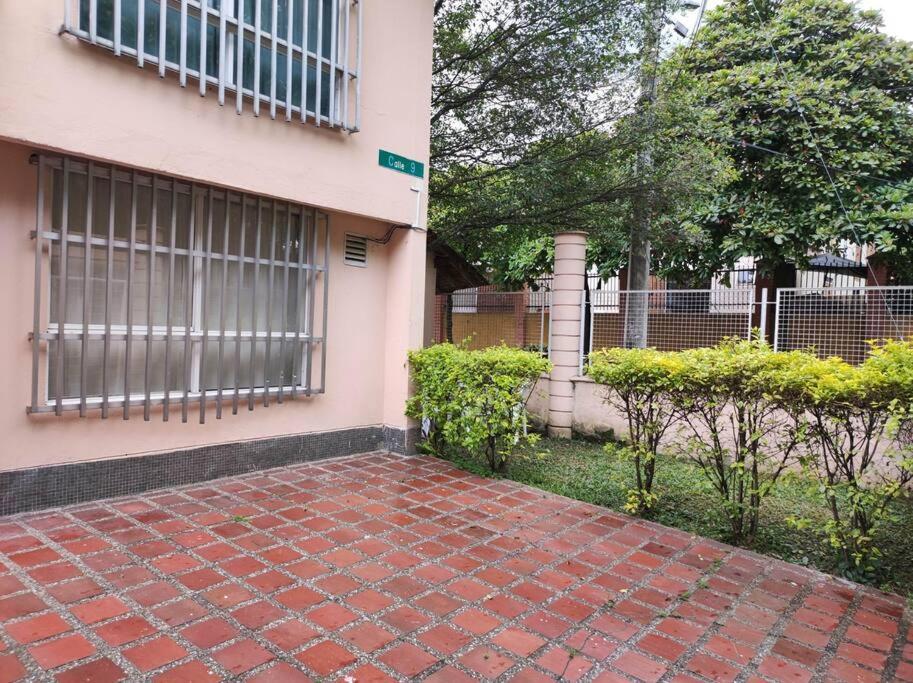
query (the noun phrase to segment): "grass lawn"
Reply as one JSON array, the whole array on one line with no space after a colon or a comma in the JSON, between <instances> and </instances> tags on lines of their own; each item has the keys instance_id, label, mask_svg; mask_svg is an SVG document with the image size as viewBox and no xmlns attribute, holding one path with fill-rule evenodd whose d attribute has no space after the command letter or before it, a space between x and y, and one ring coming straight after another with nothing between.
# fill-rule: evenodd
<instances>
[{"instance_id":1,"label":"grass lawn","mask_svg":"<svg viewBox=\"0 0 913 683\"><path fill-rule=\"evenodd\" d=\"M622 511L633 476L633 467L625 458L615 453L607 453L602 444L578 440L543 439L538 445L516 455L508 465L507 478L569 497ZM788 515L826 521L826 511L808 480L794 475L782 479L772 494L762 502L760 533L751 550L796 563L814 567L826 572L839 573L834 552L811 530L800 531L787 524ZM654 490L659 496L659 501L650 518L657 522L703 536L729 542L727 522L713 490L699 468L689 462L667 456L658 458ZM884 524L876 540L884 553L878 574L871 582L885 590L903 595L913 602L913 503L908 499L895 504L896 520ZM445 456L460 467L485 476L493 476L485 464L459 456Z\"/></svg>"}]
</instances>

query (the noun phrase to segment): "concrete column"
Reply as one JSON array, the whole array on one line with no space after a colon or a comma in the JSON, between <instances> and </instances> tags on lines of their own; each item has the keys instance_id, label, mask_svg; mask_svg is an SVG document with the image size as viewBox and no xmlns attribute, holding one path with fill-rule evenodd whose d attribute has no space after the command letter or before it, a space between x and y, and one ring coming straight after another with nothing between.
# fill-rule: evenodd
<instances>
[{"instance_id":1,"label":"concrete column","mask_svg":"<svg viewBox=\"0 0 913 683\"><path fill-rule=\"evenodd\" d=\"M560 438L571 438L574 392L571 379L578 374L581 315L581 301L586 271L586 232L562 232L555 235L555 251L554 276L552 288L550 353L553 366L550 383L548 435Z\"/></svg>"},{"instance_id":2,"label":"concrete column","mask_svg":"<svg viewBox=\"0 0 913 683\"><path fill-rule=\"evenodd\" d=\"M383 359L384 366L383 409L383 426L404 432L406 452L410 452L414 445L413 441L417 424L406 417L404 412L405 404L410 394L410 385L407 355L410 350L422 348L424 336L424 312L426 277L426 233L413 230L396 230L385 248L388 261L386 284L387 298L383 356L379 351L376 356Z\"/></svg>"}]
</instances>

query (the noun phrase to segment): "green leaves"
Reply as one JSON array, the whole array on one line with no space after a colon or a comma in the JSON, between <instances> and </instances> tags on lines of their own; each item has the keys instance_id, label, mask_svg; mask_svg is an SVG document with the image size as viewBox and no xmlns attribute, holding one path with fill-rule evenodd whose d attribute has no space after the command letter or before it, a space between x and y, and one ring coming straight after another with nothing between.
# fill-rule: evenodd
<instances>
[{"instance_id":1,"label":"green leaves","mask_svg":"<svg viewBox=\"0 0 913 683\"><path fill-rule=\"evenodd\" d=\"M634 513L647 513L656 506L657 498L653 490L657 453L663 438L674 417L674 407L670 398L680 380L681 364L677 355L648 349L609 348L590 353L588 375L607 388L606 402L620 412L627 419L629 446L624 452L628 454L634 464L635 478L634 487L629 490L625 510Z\"/></svg>"},{"instance_id":2,"label":"green leaves","mask_svg":"<svg viewBox=\"0 0 913 683\"><path fill-rule=\"evenodd\" d=\"M771 268L787 260L801 265L811 252L834 249L842 239L878 245L895 265L907 266L913 247L910 215L913 202L913 46L880 33L878 15L861 11L845 0L786 0L764 3L757 0L732 0L710 13L692 48L673 55L670 62L685 69L681 85L726 129L727 154L738 173L720 190L714 214L691 208L705 238L690 257L709 268L728 267L738 256L755 255ZM827 163L836 184L836 192L822 163ZM740 145L741 141L767 148L773 152ZM850 215L848 220L840 204L838 191ZM760 20L755 5L763 5Z\"/></svg>"},{"instance_id":3,"label":"green leaves","mask_svg":"<svg viewBox=\"0 0 913 683\"><path fill-rule=\"evenodd\" d=\"M497 2L446 0L436 18L435 59L432 100L432 136L429 225L468 258L492 269L497 282L522 283L547 272L549 263L540 258L542 239L564 230L587 230L593 245L589 258L606 274L624 264L633 205L648 198L652 215L667 217L656 229L657 238L674 239L685 198L699 195L715 181L718 169L708 130L714 119L691 106L690 98L669 89L648 112L638 110L638 72L644 65L643 47L655 0L505 0ZM644 149L651 149L652 169L635 162ZM532 258L515 259L517 252Z\"/></svg>"},{"instance_id":4,"label":"green leaves","mask_svg":"<svg viewBox=\"0 0 913 683\"><path fill-rule=\"evenodd\" d=\"M651 349L608 349L592 354L589 376L607 387L607 401L628 420L630 447L625 451L634 464L635 485L629 489L628 511L645 513L655 507L657 499L652 489L657 450L668 429L674 434L666 445L677 449L703 470L730 525L731 539L737 542L751 541L759 531L761 503L772 492L781 475L801 467L818 485L815 494L825 501L830 519L814 524L798 516L791 521L797 529L812 527L840 554L843 570L857 579L872 571L879 552L873 544L873 531L889 519L890 504L913 479L913 341L873 341L867 362L855 367L837 358L820 359L806 352L777 353L761 340L725 339L714 347L664 353ZM892 448L878 447L887 428L894 439Z\"/></svg>"},{"instance_id":5,"label":"green leaves","mask_svg":"<svg viewBox=\"0 0 913 683\"><path fill-rule=\"evenodd\" d=\"M408 354L416 393L407 401L406 412L411 417L428 421L430 446L436 450L454 447L485 458L493 471L502 471L514 449L521 444L533 444L538 437L527 430L526 399L539 377L550 370L550 363L540 355L503 346L476 351L470 351L451 344L439 344Z\"/></svg>"}]
</instances>

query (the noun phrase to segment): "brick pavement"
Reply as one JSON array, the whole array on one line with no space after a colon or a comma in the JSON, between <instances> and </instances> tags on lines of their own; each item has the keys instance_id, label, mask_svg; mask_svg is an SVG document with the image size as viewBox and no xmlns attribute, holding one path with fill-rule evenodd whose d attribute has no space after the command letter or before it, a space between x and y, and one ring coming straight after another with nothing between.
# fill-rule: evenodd
<instances>
[{"instance_id":1,"label":"brick pavement","mask_svg":"<svg viewBox=\"0 0 913 683\"><path fill-rule=\"evenodd\" d=\"M95 681L384 681L388 680L619 681L913 681L913 623L900 598L739 549L510 482L479 478L437 459L377 453L282 468L123 498L0 518L0 683L19 680Z\"/></svg>"}]
</instances>

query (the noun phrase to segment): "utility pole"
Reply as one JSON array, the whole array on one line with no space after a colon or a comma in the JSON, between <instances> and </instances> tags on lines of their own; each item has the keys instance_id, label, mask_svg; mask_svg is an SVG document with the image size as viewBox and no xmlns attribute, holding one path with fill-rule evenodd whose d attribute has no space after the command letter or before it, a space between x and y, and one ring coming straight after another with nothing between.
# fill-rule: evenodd
<instances>
[{"instance_id":1,"label":"utility pole","mask_svg":"<svg viewBox=\"0 0 913 683\"><path fill-rule=\"evenodd\" d=\"M628 348L645 348L647 344L649 293L649 282L651 263L650 232L651 228L652 194L646 187L652 182L653 156L651 143L647 142L638 152L636 162L636 174L640 183L649 178L635 200L629 244L628 273L625 315L624 346ZM641 92L638 106L647 139L652 132L654 114L653 109L657 92L657 71L662 30L664 23L664 0L650 0L653 6L646 32L645 49L641 72Z\"/></svg>"}]
</instances>

